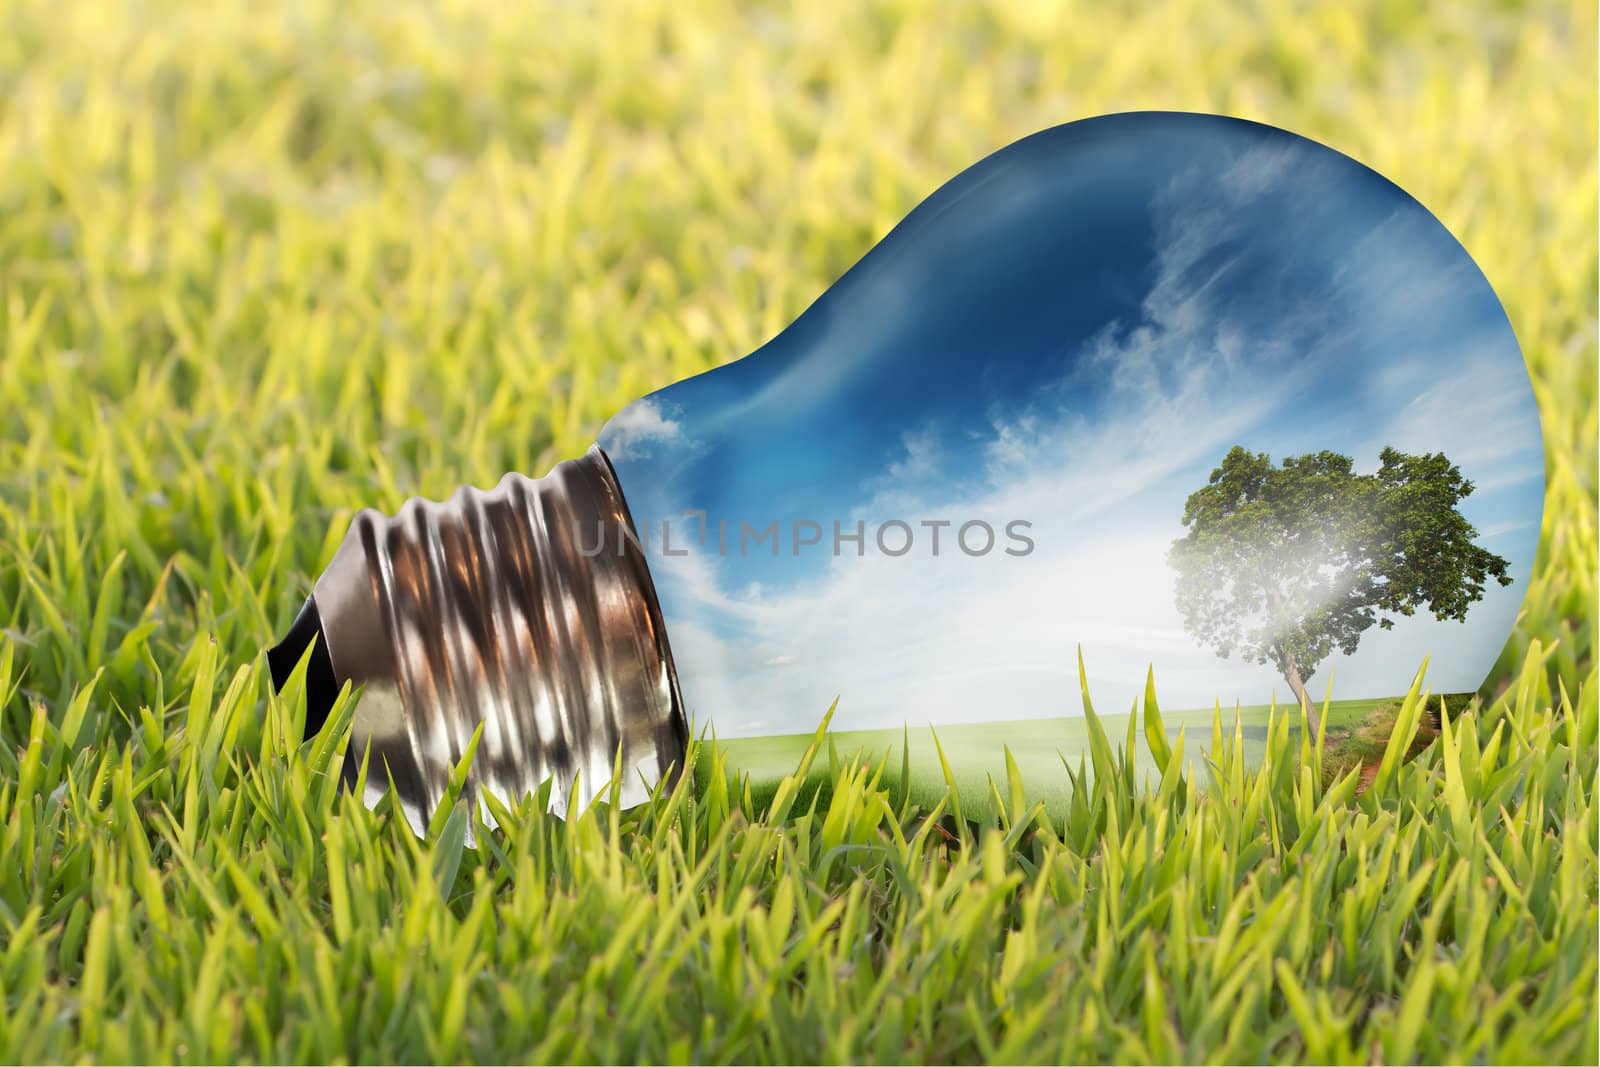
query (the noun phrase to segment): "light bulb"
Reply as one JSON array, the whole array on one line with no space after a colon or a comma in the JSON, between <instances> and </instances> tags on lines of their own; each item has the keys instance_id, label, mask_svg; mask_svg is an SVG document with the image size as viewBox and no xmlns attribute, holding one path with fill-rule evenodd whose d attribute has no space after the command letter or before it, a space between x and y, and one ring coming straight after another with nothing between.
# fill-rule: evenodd
<instances>
[{"instance_id":1,"label":"light bulb","mask_svg":"<svg viewBox=\"0 0 1600 1067\"><path fill-rule=\"evenodd\" d=\"M726 738L810 733L837 696L834 731L936 727L956 756L996 760L1002 742L1026 756L1053 756L1052 732L1079 708L1078 649L1103 708L1128 708L1153 664L1167 707L1370 698L1402 694L1425 657L1434 692L1476 690L1506 640L1532 567L1542 512L1542 450L1536 406L1512 330L1492 290L1464 250L1424 208L1379 175L1327 147L1267 126L1215 116L1131 112L1051 128L995 153L938 189L781 334L750 355L642 398L607 422L594 449L536 481L509 474L494 491L462 490L444 504L412 501L394 518L362 513L271 662L279 684L313 639L308 730L316 728L343 682L362 683L346 775L370 745L369 801L393 786L413 825L423 827L477 728L483 731L468 782L514 803L553 777L552 806L586 802L622 767L625 804L681 766L691 718Z\"/></svg>"}]
</instances>

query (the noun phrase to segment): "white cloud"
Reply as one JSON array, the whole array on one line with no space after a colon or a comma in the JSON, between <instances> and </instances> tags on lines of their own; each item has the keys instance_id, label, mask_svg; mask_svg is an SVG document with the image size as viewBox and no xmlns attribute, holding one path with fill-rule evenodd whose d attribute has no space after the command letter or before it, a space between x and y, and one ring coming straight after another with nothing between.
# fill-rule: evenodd
<instances>
[{"instance_id":1,"label":"white cloud","mask_svg":"<svg viewBox=\"0 0 1600 1067\"><path fill-rule=\"evenodd\" d=\"M1476 266L1447 232L1427 212L1410 208L1398 209L1356 241L1332 280L1352 301L1365 309L1366 327L1372 333L1410 333L1437 325L1447 326L1460 307L1460 295L1465 288L1482 282Z\"/></svg>"},{"instance_id":2,"label":"white cloud","mask_svg":"<svg viewBox=\"0 0 1600 1067\"><path fill-rule=\"evenodd\" d=\"M1492 327L1456 343L1448 359L1399 361L1390 369L1374 377L1366 394L1373 405L1392 403L1396 397L1409 397L1397 417L1368 433L1355 449L1375 467L1377 452L1386 445L1411 453L1442 452L1466 471L1476 486L1472 504L1499 490L1539 483L1543 478L1542 437L1526 371L1519 361L1507 359L1508 332Z\"/></svg>"},{"instance_id":3,"label":"white cloud","mask_svg":"<svg viewBox=\"0 0 1600 1067\"><path fill-rule=\"evenodd\" d=\"M1512 521L1492 524L1481 530L1480 535L1480 540L1501 537L1511 533L1529 529L1534 525L1531 521Z\"/></svg>"},{"instance_id":4,"label":"white cloud","mask_svg":"<svg viewBox=\"0 0 1600 1067\"><path fill-rule=\"evenodd\" d=\"M1537 422L1528 420L1528 378L1520 365L1510 364L1500 352L1483 345L1453 361L1448 371L1416 395L1404 408L1394 444L1405 450L1443 450L1454 461L1483 468L1509 458L1523 457L1542 448ZM1523 463L1515 466L1538 475L1540 468Z\"/></svg>"},{"instance_id":5,"label":"white cloud","mask_svg":"<svg viewBox=\"0 0 1600 1067\"><path fill-rule=\"evenodd\" d=\"M645 398L634 403L615 416L606 426L604 432L607 454L614 460L648 457L656 447L682 444L683 439L681 423L671 416L662 402L653 398Z\"/></svg>"}]
</instances>

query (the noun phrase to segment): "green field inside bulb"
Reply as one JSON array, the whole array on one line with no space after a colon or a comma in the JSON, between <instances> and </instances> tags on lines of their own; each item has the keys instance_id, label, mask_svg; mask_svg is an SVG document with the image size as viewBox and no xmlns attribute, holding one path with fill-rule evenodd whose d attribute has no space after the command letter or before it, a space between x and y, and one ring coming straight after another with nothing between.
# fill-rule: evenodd
<instances>
[{"instance_id":1,"label":"green field inside bulb","mask_svg":"<svg viewBox=\"0 0 1600 1067\"><path fill-rule=\"evenodd\" d=\"M1005 794L1007 749L1018 767L1029 801L1043 801L1051 812L1065 806L1072 786L1067 767L1093 777L1088 719L1080 715L908 728L828 732L826 744L807 773L806 787L829 786L835 765L858 761L872 767L884 764L882 783L897 787L904 763L902 746L910 745L909 784L914 802L929 808L947 793L938 751L942 749L968 813L981 818L990 795L989 779ZM1198 771L1210 746L1214 716L1226 732L1241 729L1246 763L1257 766L1265 752L1272 704L1161 711L1169 743L1185 733L1184 758ZM748 776L752 797L759 802L771 798L784 778L795 773L816 734L810 732L719 740L716 746L726 754L728 772ZM1390 697L1329 702L1325 725L1331 745L1387 707L1396 707L1405 699L1403 694ZM1131 714L1100 714L1099 718L1111 744L1119 748L1129 732ZM1138 722L1136 756L1139 773L1159 778ZM1464 706L1467 696L1444 698L1451 707ZM1289 722L1292 734L1300 729L1297 715Z\"/></svg>"}]
</instances>

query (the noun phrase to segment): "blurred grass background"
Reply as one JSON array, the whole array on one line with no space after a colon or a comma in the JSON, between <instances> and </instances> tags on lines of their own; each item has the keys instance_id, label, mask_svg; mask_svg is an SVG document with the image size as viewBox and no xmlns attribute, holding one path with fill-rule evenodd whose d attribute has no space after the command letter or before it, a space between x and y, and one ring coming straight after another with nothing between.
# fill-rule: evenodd
<instances>
[{"instance_id":1,"label":"blurred grass background","mask_svg":"<svg viewBox=\"0 0 1600 1067\"><path fill-rule=\"evenodd\" d=\"M1216 111L1284 126L1356 157L1408 189L1461 239L1507 304L1542 407L1549 482L1540 565L1493 683L1532 708L1575 694L1592 669L1596 610L1596 10L1585 2L1412 5L1375 0L1346 3L828 3L795 9L708 0L611 4L304 0L293 4L0 0L0 813L7 817L0 887L0 1059L261 1058L517 1055L741 1058L885 1055L853 1026L817 1045L722 1030L710 1015L605 1031L567 1020L571 1043L479 1045L459 1027L411 1043L408 1017L375 1034L338 1015L341 981L312 963L273 973L259 960L271 923L247 903L296 900L300 935L340 918L321 834L358 822L269 742L284 708L265 697L255 653L284 626L360 505L384 508L580 454L605 418L638 395L747 352L783 327L923 197L956 172L1023 134L1096 113L1148 107ZM418 917L441 940L405 941L441 1002L385 971L392 1010L484 1011L511 1027L506 993L448 986L458 926ZM1593 1054L1593 969L1512 1046L1493 1025L1470 1045L1480 1057ZM1037 1054L1311 1055L1314 1045L1267 1027L1205 1044L1134 1044L1109 1025L1102 1045L1039 1044ZM957 992L923 1001L926 1025L906 1057L972 1059L1035 1046L984 1045ZM124 921L179 945L147 966L184 979L130 978L113 933ZM364 859L371 886L406 887L412 846L395 834ZM1381 988L1346 1025L1386 1034L1395 992ZM186 1029L180 1012L197 1000L231 1005L224 1030ZM298 872L253 897L231 873L259 864ZM1035 1000L1053 1010L1137 1013L1128 1000ZM1399 1059L1454 1048L1446 1034L1384 1048ZM274 753L297 769L281 780L252 767ZM625 913L588 900L595 930ZM1281 988L1254 1009L1287 1019ZM235 709L209 744L212 703ZM166 908L199 932L171 933Z\"/></svg>"}]
</instances>

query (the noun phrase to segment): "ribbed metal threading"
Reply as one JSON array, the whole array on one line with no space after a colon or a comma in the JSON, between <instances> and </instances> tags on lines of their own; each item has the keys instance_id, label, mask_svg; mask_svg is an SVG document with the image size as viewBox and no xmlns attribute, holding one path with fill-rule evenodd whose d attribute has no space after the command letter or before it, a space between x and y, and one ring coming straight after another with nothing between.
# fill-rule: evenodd
<instances>
[{"instance_id":1,"label":"ribbed metal threading","mask_svg":"<svg viewBox=\"0 0 1600 1067\"><path fill-rule=\"evenodd\" d=\"M356 710L345 776L351 783L370 744L366 799L372 805L391 787L417 832L423 832L480 725L483 731L465 783L469 793L485 790L514 805L553 778L550 807L563 816L571 804L586 804L609 785L620 754L622 803L640 803L660 779L682 768L688 728L646 559L609 463L597 447L536 480L509 473L492 491L462 488L445 503L412 499L393 518L371 510L360 513L313 593L336 677L366 686Z\"/></svg>"}]
</instances>

